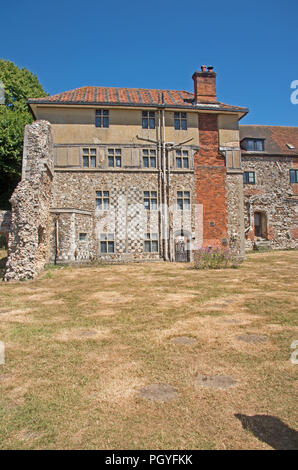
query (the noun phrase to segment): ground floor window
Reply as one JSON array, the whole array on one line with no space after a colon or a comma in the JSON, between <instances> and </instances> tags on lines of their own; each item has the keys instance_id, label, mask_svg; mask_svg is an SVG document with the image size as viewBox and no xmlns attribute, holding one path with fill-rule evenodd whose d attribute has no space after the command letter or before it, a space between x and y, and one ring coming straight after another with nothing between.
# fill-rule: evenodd
<instances>
[{"instance_id":1,"label":"ground floor window","mask_svg":"<svg viewBox=\"0 0 298 470\"><path fill-rule=\"evenodd\" d=\"M105 233L100 235L100 249L101 253L105 254L106 253L114 253L114 234L109 233Z\"/></svg>"},{"instance_id":2,"label":"ground floor window","mask_svg":"<svg viewBox=\"0 0 298 470\"><path fill-rule=\"evenodd\" d=\"M252 172L248 171L243 173L243 183L246 184L255 184L255 172Z\"/></svg>"},{"instance_id":3,"label":"ground floor window","mask_svg":"<svg viewBox=\"0 0 298 470\"><path fill-rule=\"evenodd\" d=\"M155 234L146 233L145 236L144 247L144 251L148 253L157 253L158 251L158 234L154 233Z\"/></svg>"}]
</instances>

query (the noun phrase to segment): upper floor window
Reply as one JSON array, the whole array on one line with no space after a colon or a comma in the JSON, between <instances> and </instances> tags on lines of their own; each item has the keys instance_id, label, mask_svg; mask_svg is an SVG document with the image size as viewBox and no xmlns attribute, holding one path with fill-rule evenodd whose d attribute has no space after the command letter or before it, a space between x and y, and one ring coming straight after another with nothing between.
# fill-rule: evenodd
<instances>
[{"instance_id":1,"label":"upper floor window","mask_svg":"<svg viewBox=\"0 0 298 470\"><path fill-rule=\"evenodd\" d=\"M151 150L145 149L143 149L143 167L146 168L156 168L156 150L150 149Z\"/></svg>"},{"instance_id":2,"label":"upper floor window","mask_svg":"<svg viewBox=\"0 0 298 470\"><path fill-rule=\"evenodd\" d=\"M187 116L185 112L175 112L174 115L174 126L175 130L187 130Z\"/></svg>"},{"instance_id":3,"label":"upper floor window","mask_svg":"<svg viewBox=\"0 0 298 470\"><path fill-rule=\"evenodd\" d=\"M83 167L88 168L95 168L96 166L96 148L83 148L82 151L82 159Z\"/></svg>"},{"instance_id":4,"label":"upper floor window","mask_svg":"<svg viewBox=\"0 0 298 470\"><path fill-rule=\"evenodd\" d=\"M243 140L242 145L246 151L251 151L262 152L265 150L264 139L251 138L247 138Z\"/></svg>"},{"instance_id":5,"label":"upper floor window","mask_svg":"<svg viewBox=\"0 0 298 470\"><path fill-rule=\"evenodd\" d=\"M145 209L150 210L157 210L157 191L144 191L144 205Z\"/></svg>"},{"instance_id":6,"label":"upper floor window","mask_svg":"<svg viewBox=\"0 0 298 470\"><path fill-rule=\"evenodd\" d=\"M95 111L95 126L98 127L108 128L109 126L109 110L103 109L99 109Z\"/></svg>"},{"instance_id":7,"label":"upper floor window","mask_svg":"<svg viewBox=\"0 0 298 470\"><path fill-rule=\"evenodd\" d=\"M290 182L293 183L298 183L298 169L290 169Z\"/></svg>"},{"instance_id":8,"label":"upper floor window","mask_svg":"<svg viewBox=\"0 0 298 470\"><path fill-rule=\"evenodd\" d=\"M121 167L121 149L108 148L108 167Z\"/></svg>"},{"instance_id":9,"label":"upper floor window","mask_svg":"<svg viewBox=\"0 0 298 470\"><path fill-rule=\"evenodd\" d=\"M243 183L246 184L255 184L255 172L253 172L247 171L243 173Z\"/></svg>"},{"instance_id":10,"label":"upper floor window","mask_svg":"<svg viewBox=\"0 0 298 470\"><path fill-rule=\"evenodd\" d=\"M108 210L110 202L109 191L96 191L96 208L99 210Z\"/></svg>"},{"instance_id":11,"label":"upper floor window","mask_svg":"<svg viewBox=\"0 0 298 470\"><path fill-rule=\"evenodd\" d=\"M178 191L177 194L177 206L178 210L189 210L190 208L190 192L188 191Z\"/></svg>"},{"instance_id":12,"label":"upper floor window","mask_svg":"<svg viewBox=\"0 0 298 470\"><path fill-rule=\"evenodd\" d=\"M145 129L155 129L155 112L153 111L142 111L142 128Z\"/></svg>"},{"instance_id":13,"label":"upper floor window","mask_svg":"<svg viewBox=\"0 0 298 470\"><path fill-rule=\"evenodd\" d=\"M188 151L184 150L183 151L179 150L176 150L176 168L179 169L188 169L189 167L189 158Z\"/></svg>"}]
</instances>

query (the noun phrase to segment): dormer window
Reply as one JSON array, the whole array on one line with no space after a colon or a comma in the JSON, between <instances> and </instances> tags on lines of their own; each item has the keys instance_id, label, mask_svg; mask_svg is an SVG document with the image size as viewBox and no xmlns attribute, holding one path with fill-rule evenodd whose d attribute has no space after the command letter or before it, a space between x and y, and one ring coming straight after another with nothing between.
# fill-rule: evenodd
<instances>
[{"instance_id":1,"label":"dormer window","mask_svg":"<svg viewBox=\"0 0 298 470\"><path fill-rule=\"evenodd\" d=\"M241 144L242 148L246 150L247 151L264 152L265 148L264 141L264 139L250 138L244 138Z\"/></svg>"}]
</instances>

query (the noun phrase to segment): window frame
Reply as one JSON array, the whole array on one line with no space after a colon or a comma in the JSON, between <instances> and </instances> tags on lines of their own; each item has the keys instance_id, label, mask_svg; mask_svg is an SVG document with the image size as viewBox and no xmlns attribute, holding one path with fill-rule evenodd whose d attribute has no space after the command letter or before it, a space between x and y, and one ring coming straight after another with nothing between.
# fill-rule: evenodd
<instances>
[{"instance_id":1,"label":"window frame","mask_svg":"<svg viewBox=\"0 0 298 470\"><path fill-rule=\"evenodd\" d=\"M115 253L115 237L114 233L109 233L101 233L100 236L100 253L104 255L113 254ZM102 247L105 246L105 251L102 250ZM112 247L113 248L112 251L108 248Z\"/></svg>"},{"instance_id":2,"label":"window frame","mask_svg":"<svg viewBox=\"0 0 298 470\"><path fill-rule=\"evenodd\" d=\"M177 210L182 211L190 211L191 209L191 192L186 190L180 190L178 191L177 192L177 197L176 201L177 205ZM188 203L185 202L188 201ZM180 204L179 202L180 200Z\"/></svg>"},{"instance_id":3,"label":"window frame","mask_svg":"<svg viewBox=\"0 0 298 470\"><path fill-rule=\"evenodd\" d=\"M114 168L119 169L117 168L122 168L122 153L121 148L113 148L109 147L107 150L107 167L110 168ZM120 160L120 165L117 165L117 160ZM110 161L112 160L113 161L113 165L110 165Z\"/></svg>"},{"instance_id":4,"label":"window frame","mask_svg":"<svg viewBox=\"0 0 298 470\"><path fill-rule=\"evenodd\" d=\"M175 168L178 170L189 170L190 168L190 164L189 151L187 150L182 150L178 149L176 150L175 161ZM178 161L180 161L181 165L181 166L178 165ZM185 159L187 162L187 166L185 166Z\"/></svg>"},{"instance_id":5,"label":"window frame","mask_svg":"<svg viewBox=\"0 0 298 470\"><path fill-rule=\"evenodd\" d=\"M159 245L158 234L156 233L145 233L144 236L144 253L159 253ZM153 248L153 244L156 245L156 249L151 249ZM149 250L145 248L149 246Z\"/></svg>"},{"instance_id":6,"label":"window frame","mask_svg":"<svg viewBox=\"0 0 298 470\"><path fill-rule=\"evenodd\" d=\"M177 130L181 130L186 131L188 130L187 121L187 113L185 112L174 112L174 129Z\"/></svg>"},{"instance_id":7,"label":"window frame","mask_svg":"<svg viewBox=\"0 0 298 470\"><path fill-rule=\"evenodd\" d=\"M94 123L96 128L109 128L109 120L110 118L108 109L96 109L95 112L95 121Z\"/></svg>"},{"instance_id":8,"label":"window frame","mask_svg":"<svg viewBox=\"0 0 298 470\"><path fill-rule=\"evenodd\" d=\"M243 184L256 184L255 171L244 171L243 174ZM250 174L254 175L253 176L253 181L250 181Z\"/></svg>"},{"instance_id":9,"label":"window frame","mask_svg":"<svg viewBox=\"0 0 298 470\"><path fill-rule=\"evenodd\" d=\"M95 199L96 209L98 211L108 211L110 208L110 191L102 190L96 190L96 195ZM100 201L100 203L97 202Z\"/></svg>"},{"instance_id":10,"label":"window frame","mask_svg":"<svg viewBox=\"0 0 298 470\"><path fill-rule=\"evenodd\" d=\"M297 184L298 182L298 169L291 169L289 170L290 180L290 184ZM294 178L291 176L294 175Z\"/></svg>"},{"instance_id":11,"label":"window frame","mask_svg":"<svg viewBox=\"0 0 298 470\"><path fill-rule=\"evenodd\" d=\"M251 152L264 152L265 150L265 139L259 138L246 138L244 139L245 143L245 147L246 151ZM262 149L258 149L257 146L258 142L262 144ZM249 144L250 141L253 145L253 148L248 148Z\"/></svg>"},{"instance_id":12,"label":"window frame","mask_svg":"<svg viewBox=\"0 0 298 470\"><path fill-rule=\"evenodd\" d=\"M79 232L79 242L87 242L87 232ZM82 239L81 236L84 235L84 236Z\"/></svg>"},{"instance_id":13,"label":"window frame","mask_svg":"<svg viewBox=\"0 0 298 470\"><path fill-rule=\"evenodd\" d=\"M155 111L149 110L143 110L141 115L141 119L142 129L147 129L154 130L156 127L156 120Z\"/></svg>"},{"instance_id":14,"label":"window frame","mask_svg":"<svg viewBox=\"0 0 298 470\"><path fill-rule=\"evenodd\" d=\"M150 169L156 169L157 167L157 153L155 149L143 149L142 152L142 164L143 168ZM145 159L149 160L148 161L148 166L145 165ZM152 159L154 159L155 163L154 165L150 164L152 163Z\"/></svg>"},{"instance_id":15,"label":"window frame","mask_svg":"<svg viewBox=\"0 0 298 470\"><path fill-rule=\"evenodd\" d=\"M149 190L147 191L143 191L144 206L145 210L152 211L157 211L158 209L158 194L157 190ZM152 201L155 201L153 205ZM154 206L155 204L155 207L151 207ZM148 204L148 208L147 206Z\"/></svg>"},{"instance_id":16,"label":"window frame","mask_svg":"<svg viewBox=\"0 0 298 470\"><path fill-rule=\"evenodd\" d=\"M82 168L97 168L98 159L97 158L97 148L95 147L82 147L81 150L81 164ZM93 165L91 165L92 160L93 161L96 163ZM86 160L88 164L86 165L85 166L85 162ZM94 151L94 153L91 152Z\"/></svg>"}]
</instances>

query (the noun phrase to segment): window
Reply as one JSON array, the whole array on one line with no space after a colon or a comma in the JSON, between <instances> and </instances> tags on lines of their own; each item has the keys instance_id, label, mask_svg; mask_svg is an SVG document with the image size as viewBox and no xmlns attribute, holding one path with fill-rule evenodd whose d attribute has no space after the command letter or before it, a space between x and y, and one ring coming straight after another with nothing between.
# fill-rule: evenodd
<instances>
[{"instance_id":1,"label":"window","mask_svg":"<svg viewBox=\"0 0 298 470\"><path fill-rule=\"evenodd\" d=\"M99 210L109 210L109 191L96 191L96 209Z\"/></svg>"},{"instance_id":2,"label":"window","mask_svg":"<svg viewBox=\"0 0 298 470\"><path fill-rule=\"evenodd\" d=\"M114 253L114 234L109 233L105 233L100 235L100 249L101 253L105 254L106 253Z\"/></svg>"},{"instance_id":3,"label":"window","mask_svg":"<svg viewBox=\"0 0 298 470\"><path fill-rule=\"evenodd\" d=\"M144 251L148 253L157 253L158 251L158 234L155 233L155 234L146 233L145 236L144 247Z\"/></svg>"},{"instance_id":4,"label":"window","mask_svg":"<svg viewBox=\"0 0 298 470\"><path fill-rule=\"evenodd\" d=\"M155 112L153 111L142 111L142 128L145 129L155 129Z\"/></svg>"},{"instance_id":5,"label":"window","mask_svg":"<svg viewBox=\"0 0 298 470\"><path fill-rule=\"evenodd\" d=\"M83 167L86 168L95 168L96 166L96 148L83 148L82 151L82 159Z\"/></svg>"},{"instance_id":6,"label":"window","mask_svg":"<svg viewBox=\"0 0 298 470\"><path fill-rule=\"evenodd\" d=\"M176 150L176 168L179 169L188 169L189 167L189 160L188 151L184 150L183 151L179 150Z\"/></svg>"},{"instance_id":7,"label":"window","mask_svg":"<svg viewBox=\"0 0 298 470\"><path fill-rule=\"evenodd\" d=\"M256 139L248 138L246 139L245 140L245 146L247 151L251 151L262 152L264 151L264 139Z\"/></svg>"},{"instance_id":8,"label":"window","mask_svg":"<svg viewBox=\"0 0 298 470\"><path fill-rule=\"evenodd\" d=\"M250 172L248 171L243 173L243 183L246 184L255 184L255 172Z\"/></svg>"},{"instance_id":9,"label":"window","mask_svg":"<svg viewBox=\"0 0 298 470\"><path fill-rule=\"evenodd\" d=\"M101 109L95 111L95 126L98 127L108 128L109 126L109 110L101 110Z\"/></svg>"},{"instance_id":10,"label":"window","mask_svg":"<svg viewBox=\"0 0 298 470\"><path fill-rule=\"evenodd\" d=\"M298 183L298 169L291 169L290 172L290 183Z\"/></svg>"},{"instance_id":11,"label":"window","mask_svg":"<svg viewBox=\"0 0 298 470\"><path fill-rule=\"evenodd\" d=\"M157 210L157 192L155 191L144 191L144 206L146 210Z\"/></svg>"},{"instance_id":12,"label":"window","mask_svg":"<svg viewBox=\"0 0 298 470\"><path fill-rule=\"evenodd\" d=\"M182 112L175 112L174 115L174 126L175 130L187 130L187 120L186 113Z\"/></svg>"},{"instance_id":13,"label":"window","mask_svg":"<svg viewBox=\"0 0 298 470\"><path fill-rule=\"evenodd\" d=\"M178 210L189 210L190 208L190 192L188 191L178 191L177 194L177 206Z\"/></svg>"},{"instance_id":14,"label":"window","mask_svg":"<svg viewBox=\"0 0 298 470\"><path fill-rule=\"evenodd\" d=\"M108 167L121 167L121 149L110 149L112 148L108 149Z\"/></svg>"},{"instance_id":15,"label":"window","mask_svg":"<svg viewBox=\"0 0 298 470\"><path fill-rule=\"evenodd\" d=\"M146 168L156 168L156 150L151 150L144 149L143 152L143 167Z\"/></svg>"},{"instance_id":16,"label":"window","mask_svg":"<svg viewBox=\"0 0 298 470\"><path fill-rule=\"evenodd\" d=\"M79 241L86 241L87 233L79 233Z\"/></svg>"}]
</instances>

